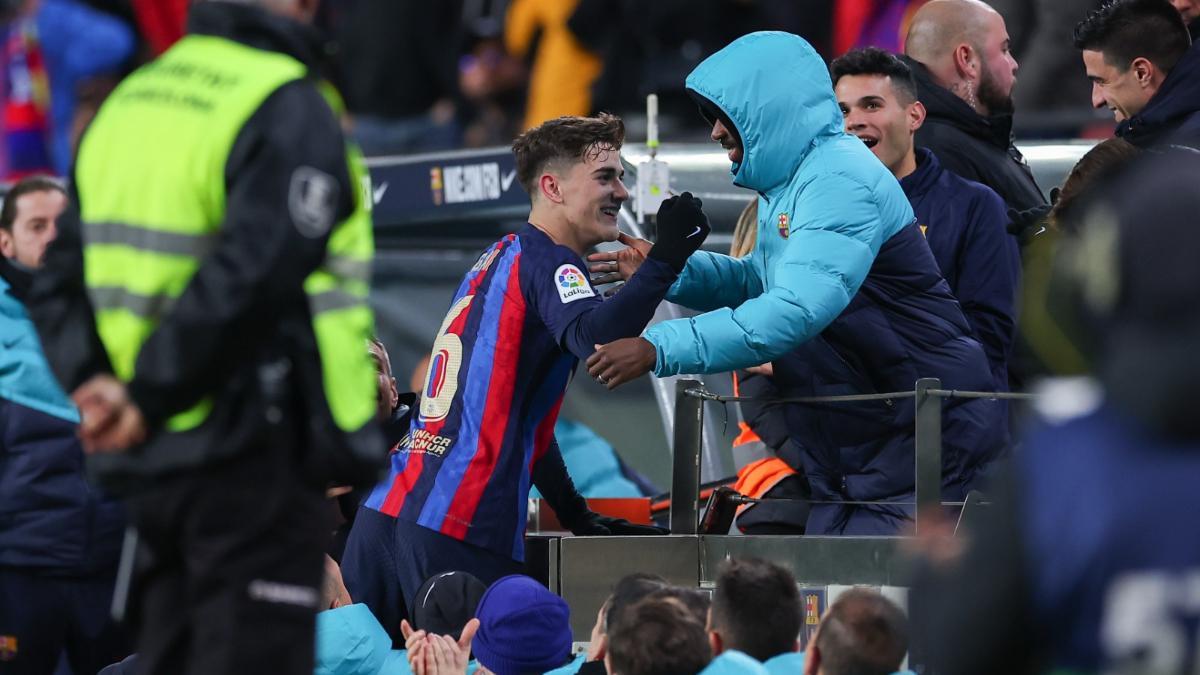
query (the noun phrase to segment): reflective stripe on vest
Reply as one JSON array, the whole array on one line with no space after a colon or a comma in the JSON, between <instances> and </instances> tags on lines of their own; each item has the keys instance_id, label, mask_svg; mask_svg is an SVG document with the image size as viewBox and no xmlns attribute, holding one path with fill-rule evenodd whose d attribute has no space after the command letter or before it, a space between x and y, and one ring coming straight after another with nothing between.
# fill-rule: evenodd
<instances>
[{"instance_id":1,"label":"reflective stripe on vest","mask_svg":"<svg viewBox=\"0 0 1200 675\"><path fill-rule=\"evenodd\" d=\"M83 224L85 282L95 312L97 329L117 376L124 381L132 380L140 348L185 291L201 262L214 250L225 213L225 168L234 142L250 116L281 86L307 76L306 66L287 55L256 49L218 37L192 35L184 38L155 61L127 77L104 103L81 143L76 173ZM326 261L304 282L322 363L325 394L335 423L344 431L356 431L374 416L377 404L374 366L365 348L373 329L373 315L366 304L373 247L369 203L356 189L353 216L335 226L328 241ZM207 400L167 421L168 430L186 430L204 423L212 404ZM357 152L348 148L349 169L356 186L368 183Z\"/></svg>"}]
</instances>

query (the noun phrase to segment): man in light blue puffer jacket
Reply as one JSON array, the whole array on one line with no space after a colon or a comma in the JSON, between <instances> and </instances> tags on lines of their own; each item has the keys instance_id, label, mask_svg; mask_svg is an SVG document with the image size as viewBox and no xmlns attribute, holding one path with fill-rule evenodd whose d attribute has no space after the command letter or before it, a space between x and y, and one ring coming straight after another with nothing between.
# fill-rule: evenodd
<instances>
[{"instance_id":1,"label":"man in light blue puffer jacket","mask_svg":"<svg viewBox=\"0 0 1200 675\"><path fill-rule=\"evenodd\" d=\"M733 183L759 192L757 245L751 255L739 259L707 252L694 253L667 298L705 314L653 325L641 336L604 345L588 360L589 373L612 388L651 370L656 375L723 372L773 361L776 381L785 396L857 394L912 390L917 378L939 377L945 388L987 390L992 385L988 361L939 271L898 182L861 141L845 132L826 66L807 41L785 32L759 32L744 36L705 60L687 77L687 87L713 126L712 138L729 151ZM792 406L789 427L803 454L815 501L892 502L872 505L814 504L807 527L810 534L893 534L911 517L914 485L914 406L911 398L809 407ZM950 399L943 414L943 494L946 499L961 499L984 467L1008 442L995 401Z\"/></svg>"}]
</instances>

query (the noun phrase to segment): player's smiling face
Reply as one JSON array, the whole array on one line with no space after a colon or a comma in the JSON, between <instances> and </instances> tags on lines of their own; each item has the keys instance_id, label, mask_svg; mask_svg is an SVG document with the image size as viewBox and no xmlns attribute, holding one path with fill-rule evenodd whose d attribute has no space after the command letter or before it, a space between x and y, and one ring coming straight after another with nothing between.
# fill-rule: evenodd
<instances>
[{"instance_id":1,"label":"player's smiling face","mask_svg":"<svg viewBox=\"0 0 1200 675\"><path fill-rule=\"evenodd\" d=\"M605 241L615 241L619 235L618 216L622 203L630 197L622 180L624 173L620 160L619 149L607 150L593 148L586 152L582 161L574 164L560 182L568 221L581 241L588 248Z\"/></svg>"}]
</instances>

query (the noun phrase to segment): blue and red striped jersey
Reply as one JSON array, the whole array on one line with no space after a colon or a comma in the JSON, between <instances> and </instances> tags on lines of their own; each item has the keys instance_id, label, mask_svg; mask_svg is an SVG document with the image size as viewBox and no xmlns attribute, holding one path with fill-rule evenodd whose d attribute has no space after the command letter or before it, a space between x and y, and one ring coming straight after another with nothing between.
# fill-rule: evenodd
<instances>
[{"instance_id":1,"label":"blue and red striped jersey","mask_svg":"<svg viewBox=\"0 0 1200 675\"><path fill-rule=\"evenodd\" d=\"M365 506L522 561L527 505L533 467L553 446L553 429L567 386L579 359L562 347L565 333L575 319L603 302L590 284L582 258L530 224L492 245L465 275L435 340L419 406L408 435L391 456L389 475L366 499Z\"/></svg>"}]
</instances>

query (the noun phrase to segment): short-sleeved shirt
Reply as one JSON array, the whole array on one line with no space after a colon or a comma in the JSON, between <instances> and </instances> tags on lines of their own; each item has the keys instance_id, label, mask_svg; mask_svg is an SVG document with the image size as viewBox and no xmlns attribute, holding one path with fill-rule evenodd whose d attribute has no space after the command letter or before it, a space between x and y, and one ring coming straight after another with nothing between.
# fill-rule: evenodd
<instances>
[{"instance_id":1,"label":"short-sleeved shirt","mask_svg":"<svg viewBox=\"0 0 1200 675\"><path fill-rule=\"evenodd\" d=\"M555 421L578 358L564 348L566 331L579 316L603 302L591 285L582 258L571 249L554 243L544 232L529 224L492 245L465 275L435 340L420 404L408 434L391 456L389 475L367 498L365 506L410 521L454 538L523 560L527 502L533 466L551 449Z\"/></svg>"}]
</instances>

